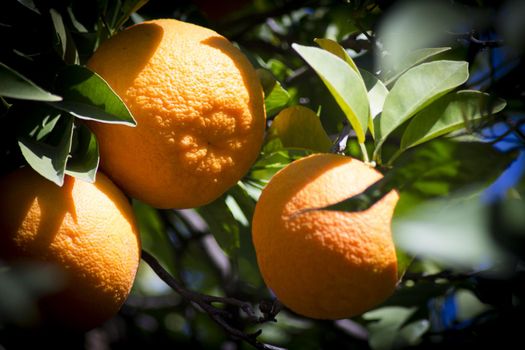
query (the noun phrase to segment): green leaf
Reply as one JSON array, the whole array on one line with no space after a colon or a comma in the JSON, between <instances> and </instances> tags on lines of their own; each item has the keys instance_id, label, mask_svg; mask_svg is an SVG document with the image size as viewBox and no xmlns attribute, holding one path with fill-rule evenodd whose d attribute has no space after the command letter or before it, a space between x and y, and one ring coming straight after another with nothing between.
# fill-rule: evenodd
<instances>
[{"instance_id":1,"label":"green leaf","mask_svg":"<svg viewBox=\"0 0 525 350\"><path fill-rule=\"evenodd\" d=\"M386 350L393 349L396 341L399 336L399 331L402 327L418 309L414 307L410 308L392 306L388 307L385 307L368 312L363 315L363 318L368 321L367 327L369 331L369 344L372 349L377 350Z\"/></svg>"},{"instance_id":2,"label":"green leaf","mask_svg":"<svg viewBox=\"0 0 525 350\"><path fill-rule=\"evenodd\" d=\"M66 116L61 116L61 122L56 124L53 130L53 134L58 138L58 142L54 144L38 141L28 136L22 136L18 138L18 144L24 157L32 168L44 177L60 186L63 186L66 165L69 153L71 149L73 130L73 118Z\"/></svg>"},{"instance_id":3,"label":"green leaf","mask_svg":"<svg viewBox=\"0 0 525 350\"><path fill-rule=\"evenodd\" d=\"M288 92L284 89L280 83L276 81L276 82L271 91L269 95L265 97L265 103L266 113L268 117L274 115L287 106L290 100L290 96Z\"/></svg>"},{"instance_id":4,"label":"green leaf","mask_svg":"<svg viewBox=\"0 0 525 350\"><path fill-rule=\"evenodd\" d=\"M409 70L399 78L386 98L383 109L382 115L376 120L380 126L376 128L377 140L376 153L391 132L425 107L466 81L468 77L468 62L446 61L443 60L422 64Z\"/></svg>"},{"instance_id":5,"label":"green leaf","mask_svg":"<svg viewBox=\"0 0 525 350\"><path fill-rule=\"evenodd\" d=\"M51 17L55 31L57 40L57 45L55 45L58 53L66 63L75 64L79 64L79 58L77 50L73 40L69 32L65 26L61 15L55 10L51 8L50 13Z\"/></svg>"},{"instance_id":6,"label":"green leaf","mask_svg":"<svg viewBox=\"0 0 525 350\"><path fill-rule=\"evenodd\" d=\"M513 154L503 154L497 151L489 144L477 142L458 142L450 140L438 139L407 152L401 156L395 166L380 180L371 185L362 193L323 209L324 210L361 211L369 208L393 189L400 191L400 199L396 208L396 214L399 215L418 205L423 201L431 198L448 196L456 191L475 184L482 186L487 185L498 177L513 159Z\"/></svg>"},{"instance_id":7,"label":"green leaf","mask_svg":"<svg viewBox=\"0 0 525 350\"><path fill-rule=\"evenodd\" d=\"M61 97L44 90L17 72L0 62L0 96L3 96L18 99L40 101L62 101Z\"/></svg>"},{"instance_id":8,"label":"green leaf","mask_svg":"<svg viewBox=\"0 0 525 350\"><path fill-rule=\"evenodd\" d=\"M61 92L64 97L64 101L51 104L57 108L63 110L81 119L93 120L101 122L131 126L135 126L136 123L127 107L120 98L102 78L97 74L84 67L76 65L70 65L60 71L57 77L56 84L57 90Z\"/></svg>"},{"instance_id":9,"label":"green leaf","mask_svg":"<svg viewBox=\"0 0 525 350\"><path fill-rule=\"evenodd\" d=\"M401 149L406 149L459 129L469 126L472 122L492 115L502 110L506 104L504 100L492 97L488 94L477 91L467 91L465 90L447 95L439 99L423 110L412 119L404 133L401 142Z\"/></svg>"},{"instance_id":10,"label":"green leaf","mask_svg":"<svg viewBox=\"0 0 525 350\"><path fill-rule=\"evenodd\" d=\"M268 134L269 139L278 138L281 140L283 146L289 148L300 148L309 149L320 152L328 152L332 144L330 139L323 128L319 117L311 109L301 106L294 106L285 109L278 114L273 121L269 129Z\"/></svg>"},{"instance_id":11,"label":"green leaf","mask_svg":"<svg viewBox=\"0 0 525 350\"><path fill-rule=\"evenodd\" d=\"M322 48L327 51L333 54L342 59L349 64L352 69L359 74L359 69L353 60L348 54L346 50L339 44L337 42L330 39L321 38L317 38L313 40Z\"/></svg>"},{"instance_id":12,"label":"green leaf","mask_svg":"<svg viewBox=\"0 0 525 350\"><path fill-rule=\"evenodd\" d=\"M175 252L169 240L165 223L159 211L144 203L133 199L132 204L138 227L140 233L142 248L147 251L155 255L164 266L173 274L176 272L174 266L175 256Z\"/></svg>"},{"instance_id":13,"label":"green leaf","mask_svg":"<svg viewBox=\"0 0 525 350\"><path fill-rule=\"evenodd\" d=\"M250 184L259 187L266 185L273 175L281 169L293 161L299 159L312 153L312 151L304 149L291 149L283 148L280 139L275 138L271 140L266 144L260 157L252 167L250 172L246 177Z\"/></svg>"},{"instance_id":14,"label":"green leaf","mask_svg":"<svg viewBox=\"0 0 525 350\"><path fill-rule=\"evenodd\" d=\"M269 70L262 68L257 68L256 71L257 75L262 86L265 98L270 94L275 85L277 81L273 75Z\"/></svg>"},{"instance_id":15,"label":"green leaf","mask_svg":"<svg viewBox=\"0 0 525 350\"><path fill-rule=\"evenodd\" d=\"M67 43L67 38L66 31L61 15L55 10L51 8L50 14L57 37L58 44L57 47L58 54L64 59L66 51Z\"/></svg>"},{"instance_id":16,"label":"green leaf","mask_svg":"<svg viewBox=\"0 0 525 350\"><path fill-rule=\"evenodd\" d=\"M363 79L367 92L370 106L370 110L371 118L374 119L382 112L385 100L389 92L389 91L386 87L381 80L371 73L361 68L359 71Z\"/></svg>"},{"instance_id":17,"label":"green leaf","mask_svg":"<svg viewBox=\"0 0 525 350\"><path fill-rule=\"evenodd\" d=\"M418 281L411 286L405 285L400 285L394 294L382 305L385 306L404 306L406 307L422 305L426 303L431 299L445 294L451 287L451 283L437 283L421 280L423 281Z\"/></svg>"},{"instance_id":18,"label":"green leaf","mask_svg":"<svg viewBox=\"0 0 525 350\"><path fill-rule=\"evenodd\" d=\"M97 141L95 136L84 124L80 124L75 127L73 138L73 145L70 153L71 157L67 162L66 170L66 174L91 183L95 182L99 161L99 150Z\"/></svg>"},{"instance_id":19,"label":"green leaf","mask_svg":"<svg viewBox=\"0 0 525 350\"><path fill-rule=\"evenodd\" d=\"M122 25L128 20L132 13L136 12L137 11L149 1L150 0L124 0L120 9L121 14L119 18L116 22L116 24L114 28L115 30L119 30Z\"/></svg>"},{"instance_id":20,"label":"green leaf","mask_svg":"<svg viewBox=\"0 0 525 350\"><path fill-rule=\"evenodd\" d=\"M237 256L240 245L240 237L239 239L240 229L239 225L226 202L227 196L223 196L213 202L197 209L198 212L207 223L211 232L222 249L229 257L233 257Z\"/></svg>"},{"instance_id":21,"label":"green leaf","mask_svg":"<svg viewBox=\"0 0 525 350\"><path fill-rule=\"evenodd\" d=\"M409 253L435 261L446 267L459 271L468 271L492 268L506 260L505 252L501 248L490 236L486 219L489 214L487 208L476 193L468 192L455 198L438 199L433 201L421 204L400 218L393 221L393 231L396 245Z\"/></svg>"},{"instance_id":22,"label":"green leaf","mask_svg":"<svg viewBox=\"0 0 525 350\"><path fill-rule=\"evenodd\" d=\"M314 41L325 50L330 52L342 59L357 73L358 73L362 81L367 92L369 103L369 116L368 127L373 137L375 137L375 133L373 120L381 111L388 91L381 81L372 74L365 70L359 69L351 57L350 57L345 49L335 41L328 39L315 39Z\"/></svg>"},{"instance_id":23,"label":"green leaf","mask_svg":"<svg viewBox=\"0 0 525 350\"><path fill-rule=\"evenodd\" d=\"M418 49L411 52L406 55L401 61L398 67L391 71L385 74L385 79L386 85L389 85L399 78L402 74L412 67L417 65L426 61L432 57L442 53L450 50L450 47L440 47L438 48L428 48Z\"/></svg>"},{"instance_id":24,"label":"green leaf","mask_svg":"<svg viewBox=\"0 0 525 350\"><path fill-rule=\"evenodd\" d=\"M303 46L296 44L291 45L307 63L315 70L327 87L346 116L353 128L357 136L359 143L364 143L369 119L369 105L366 90L362 81L358 73L353 70L347 63L336 56L326 51L313 47Z\"/></svg>"}]
</instances>

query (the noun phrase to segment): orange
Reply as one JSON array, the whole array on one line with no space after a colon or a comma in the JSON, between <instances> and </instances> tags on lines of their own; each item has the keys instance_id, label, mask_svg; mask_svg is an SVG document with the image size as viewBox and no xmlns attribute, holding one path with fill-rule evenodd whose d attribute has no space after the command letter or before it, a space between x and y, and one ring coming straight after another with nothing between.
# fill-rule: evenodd
<instances>
[{"instance_id":1,"label":"orange","mask_svg":"<svg viewBox=\"0 0 525 350\"><path fill-rule=\"evenodd\" d=\"M188 208L204 205L217 198L237 182L248 170L258 155L264 137L265 121L263 94L256 72L244 55L226 39L213 31L199 26L170 19L160 19L135 25L117 34L102 44L89 61L88 67L101 75L124 101L138 122L136 127L98 123L89 123L99 142L102 170L129 195L158 208Z\"/></svg>"},{"instance_id":2,"label":"orange","mask_svg":"<svg viewBox=\"0 0 525 350\"><path fill-rule=\"evenodd\" d=\"M386 299L393 292L397 282L397 262L395 249L391 234L391 220L398 197L397 192L391 192L364 212L346 212L308 209L321 208L357 194L382 177L379 172L358 160L334 154L315 154L293 162L278 172L270 181L263 191L257 204L253 219L253 238L258 264L265 282L283 304L298 314L317 319L337 319L351 317L363 313Z\"/></svg>"},{"instance_id":3,"label":"orange","mask_svg":"<svg viewBox=\"0 0 525 350\"><path fill-rule=\"evenodd\" d=\"M108 319L117 312L129 294L138 267L140 256L140 242L131 206L124 195L109 179L99 172L94 185L67 176L63 187L58 187L29 168L22 168L0 179L0 260L15 262L33 261L49 263L57 267L63 278L63 288L56 294L41 300L41 312L43 320L81 329L89 329Z\"/></svg>"}]
</instances>

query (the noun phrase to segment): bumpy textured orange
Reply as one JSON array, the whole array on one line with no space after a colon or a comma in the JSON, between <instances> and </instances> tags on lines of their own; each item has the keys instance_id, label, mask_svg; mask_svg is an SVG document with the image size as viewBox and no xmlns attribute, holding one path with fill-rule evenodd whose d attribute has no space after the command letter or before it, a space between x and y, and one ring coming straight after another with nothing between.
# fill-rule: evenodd
<instances>
[{"instance_id":1,"label":"bumpy textured orange","mask_svg":"<svg viewBox=\"0 0 525 350\"><path fill-rule=\"evenodd\" d=\"M392 192L364 212L310 211L302 212L306 209L324 207L359 193L383 175L357 159L331 154L316 154L293 162L275 175L263 191L256 207L253 222L253 239L259 267L266 284L287 307L301 315L319 319L336 319L350 317L363 313L386 299L394 290L397 280L397 262L395 249L391 235L391 218L398 199L397 193Z\"/></svg>"},{"instance_id":2,"label":"bumpy textured orange","mask_svg":"<svg viewBox=\"0 0 525 350\"><path fill-rule=\"evenodd\" d=\"M67 176L63 187L59 187L28 168L24 168L8 175L0 180L0 261L44 261L57 266L65 280L61 291L51 297L42 300L41 310L44 320L60 323L73 328L88 329L97 325L114 315L128 296L134 280L140 257L140 241L131 206L124 195L109 179L99 172L94 185Z\"/></svg>"},{"instance_id":3,"label":"bumpy textured orange","mask_svg":"<svg viewBox=\"0 0 525 350\"><path fill-rule=\"evenodd\" d=\"M130 195L158 208L185 208L201 206L214 200L237 182L248 171L258 154L264 137L265 115L262 89L255 71L245 56L226 39L213 31L199 26L170 19L161 19L135 25L119 33L104 43L89 61L88 66L103 77L128 106L138 123L137 128L99 123L89 124L99 140L102 170Z\"/></svg>"}]
</instances>

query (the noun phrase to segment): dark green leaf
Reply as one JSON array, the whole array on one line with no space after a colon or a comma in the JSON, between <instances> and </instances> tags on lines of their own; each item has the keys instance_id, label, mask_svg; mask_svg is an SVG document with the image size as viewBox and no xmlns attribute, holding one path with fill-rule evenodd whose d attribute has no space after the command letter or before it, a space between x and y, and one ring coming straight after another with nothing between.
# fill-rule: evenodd
<instances>
[{"instance_id":1,"label":"dark green leaf","mask_svg":"<svg viewBox=\"0 0 525 350\"><path fill-rule=\"evenodd\" d=\"M174 251L167 235L167 229L163 219L159 213L159 211L144 203L133 199L132 204L138 227L140 233L142 248L147 251L155 255L159 260L172 274L176 272L174 268Z\"/></svg>"},{"instance_id":2,"label":"dark green leaf","mask_svg":"<svg viewBox=\"0 0 525 350\"><path fill-rule=\"evenodd\" d=\"M369 118L369 107L367 93L362 80L358 72L356 72L344 61L330 52L314 47L303 46L296 44L291 45L301 56L317 73L325 84L336 101L343 111L356 133L359 142L364 144Z\"/></svg>"},{"instance_id":3,"label":"dark green leaf","mask_svg":"<svg viewBox=\"0 0 525 350\"><path fill-rule=\"evenodd\" d=\"M136 123L127 107L120 98L102 78L97 74L84 67L76 65L70 65L65 68L58 74L56 82L57 90L61 92L64 97L64 101L51 104L55 107L68 112L77 117L82 119L93 120L101 122L134 126Z\"/></svg>"},{"instance_id":4,"label":"dark green leaf","mask_svg":"<svg viewBox=\"0 0 525 350\"><path fill-rule=\"evenodd\" d=\"M124 0L121 7L120 12L121 12L120 16L116 22L116 24L114 28L115 30L119 30L122 25L128 20L132 13L136 12L137 11L149 1L150 0Z\"/></svg>"},{"instance_id":5,"label":"dark green leaf","mask_svg":"<svg viewBox=\"0 0 525 350\"><path fill-rule=\"evenodd\" d=\"M486 117L490 116L502 110L506 104L504 100L492 97L490 95L476 91L461 91L444 96L423 110L412 119L404 133L401 142L401 149L412 147L440 136L462 128L467 127L474 121Z\"/></svg>"},{"instance_id":6,"label":"dark green leaf","mask_svg":"<svg viewBox=\"0 0 525 350\"><path fill-rule=\"evenodd\" d=\"M60 186L63 186L66 165L69 153L71 149L73 130L73 118L66 116L61 116L61 123L57 123L52 131L59 138L56 144L45 143L32 138L29 136L23 136L19 137L18 142L22 154L31 167L41 175Z\"/></svg>"},{"instance_id":7,"label":"dark green leaf","mask_svg":"<svg viewBox=\"0 0 525 350\"><path fill-rule=\"evenodd\" d=\"M402 124L421 110L439 98L466 81L468 77L468 63L455 61L437 61L423 64L409 70L399 78L386 98L381 116L375 119L379 126L376 125L377 153L389 134Z\"/></svg>"},{"instance_id":8,"label":"dark green leaf","mask_svg":"<svg viewBox=\"0 0 525 350\"><path fill-rule=\"evenodd\" d=\"M3 96L18 99L41 101L62 101L61 97L44 90L17 72L0 62L0 96Z\"/></svg>"},{"instance_id":9,"label":"dark green leaf","mask_svg":"<svg viewBox=\"0 0 525 350\"><path fill-rule=\"evenodd\" d=\"M17 0L20 4L39 15L40 15L40 13L33 0Z\"/></svg>"},{"instance_id":10,"label":"dark green leaf","mask_svg":"<svg viewBox=\"0 0 525 350\"><path fill-rule=\"evenodd\" d=\"M277 81L273 75L269 70L261 68L260 68L256 70L257 74L263 90L265 98L269 95L277 82Z\"/></svg>"},{"instance_id":11,"label":"dark green leaf","mask_svg":"<svg viewBox=\"0 0 525 350\"><path fill-rule=\"evenodd\" d=\"M406 307L422 305L427 303L430 299L446 294L444 293L452 287L449 283L445 283L437 284L433 282L423 281L418 281L412 286L405 286L399 287L393 295L382 305L387 306L404 306Z\"/></svg>"},{"instance_id":12,"label":"dark green leaf","mask_svg":"<svg viewBox=\"0 0 525 350\"><path fill-rule=\"evenodd\" d=\"M198 213L201 215L208 225L211 232L222 249L229 257L235 257L237 254L240 247L239 238L240 230L239 225L226 202L226 198L223 196L211 203L198 209Z\"/></svg>"},{"instance_id":13,"label":"dark green leaf","mask_svg":"<svg viewBox=\"0 0 525 350\"><path fill-rule=\"evenodd\" d=\"M75 127L73 138L73 146L70 154L71 158L67 161L66 174L91 183L95 181L97 171L99 163L99 153L98 144L94 134L83 124L80 124Z\"/></svg>"}]
</instances>

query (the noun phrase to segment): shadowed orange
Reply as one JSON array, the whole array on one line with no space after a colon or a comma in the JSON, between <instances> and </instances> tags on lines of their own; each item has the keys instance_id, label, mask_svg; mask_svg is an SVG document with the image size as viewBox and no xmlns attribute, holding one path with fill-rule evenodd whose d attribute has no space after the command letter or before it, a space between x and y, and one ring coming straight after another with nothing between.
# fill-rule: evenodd
<instances>
[{"instance_id":1,"label":"shadowed orange","mask_svg":"<svg viewBox=\"0 0 525 350\"><path fill-rule=\"evenodd\" d=\"M140 241L131 206L120 190L99 171L96 183L92 184L66 177L63 187L59 187L28 168L24 168L10 174L0 180L0 259L13 262L26 261L51 263L58 268L65 280L64 288L57 294L42 300L41 306L44 318L74 328L89 329L112 317L119 309L129 294L137 270L140 257Z\"/></svg>"}]
</instances>

